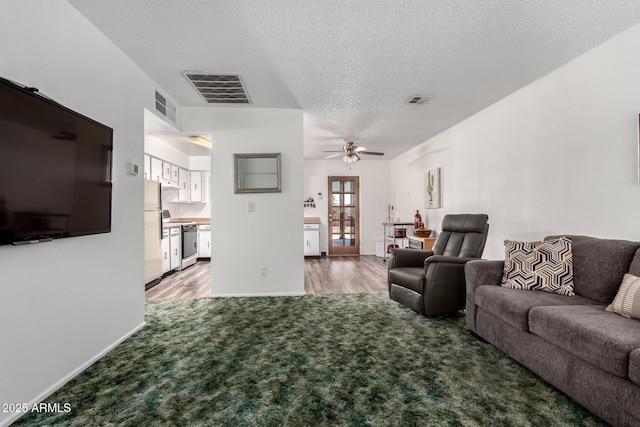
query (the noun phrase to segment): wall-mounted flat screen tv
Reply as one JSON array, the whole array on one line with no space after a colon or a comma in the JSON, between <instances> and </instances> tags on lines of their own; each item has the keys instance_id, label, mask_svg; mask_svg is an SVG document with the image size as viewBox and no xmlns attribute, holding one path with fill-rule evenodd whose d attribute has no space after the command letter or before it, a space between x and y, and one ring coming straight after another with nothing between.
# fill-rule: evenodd
<instances>
[{"instance_id":1,"label":"wall-mounted flat screen tv","mask_svg":"<svg viewBox=\"0 0 640 427\"><path fill-rule=\"evenodd\" d=\"M113 141L112 129L67 108L39 94L36 88L25 88L0 77L0 245L41 242L52 239L111 232L112 185L111 181Z\"/></svg>"}]
</instances>

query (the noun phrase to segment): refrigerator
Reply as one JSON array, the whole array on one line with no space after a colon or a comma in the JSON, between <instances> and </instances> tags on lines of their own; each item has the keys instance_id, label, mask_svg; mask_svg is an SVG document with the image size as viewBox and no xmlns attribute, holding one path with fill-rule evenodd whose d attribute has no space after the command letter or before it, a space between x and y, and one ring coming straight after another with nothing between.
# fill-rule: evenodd
<instances>
[{"instance_id":1,"label":"refrigerator","mask_svg":"<svg viewBox=\"0 0 640 427\"><path fill-rule=\"evenodd\" d=\"M162 276L162 215L161 196L162 192L160 182L144 179L144 230L145 252L145 285L149 285Z\"/></svg>"}]
</instances>

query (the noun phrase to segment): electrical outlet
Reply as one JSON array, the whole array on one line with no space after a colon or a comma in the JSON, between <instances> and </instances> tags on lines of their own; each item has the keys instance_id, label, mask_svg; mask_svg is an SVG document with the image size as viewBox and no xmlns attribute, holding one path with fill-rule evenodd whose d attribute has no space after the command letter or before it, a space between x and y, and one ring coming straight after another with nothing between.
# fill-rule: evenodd
<instances>
[{"instance_id":1,"label":"electrical outlet","mask_svg":"<svg viewBox=\"0 0 640 427\"><path fill-rule=\"evenodd\" d=\"M266 276L267 274L267 266L261 266L260 269L260 276Z\"/></svg>"},{"instance_id":2,"label":"electrical outlet","mask_svg":"<svg viewBox=\"0 0 640 427\"><path fill-rule=\"evenodd\" d=\"M255 212L255 202L249 202L248 205L248 212Z\"/></svg>"}]
</instances>

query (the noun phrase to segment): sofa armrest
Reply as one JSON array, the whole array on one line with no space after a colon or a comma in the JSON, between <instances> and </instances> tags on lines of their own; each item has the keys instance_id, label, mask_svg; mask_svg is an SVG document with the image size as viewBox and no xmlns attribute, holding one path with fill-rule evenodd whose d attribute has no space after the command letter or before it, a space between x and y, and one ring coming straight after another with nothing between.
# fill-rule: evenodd
<instances>
[{"instance_id":1,"label":"sofa armrest","mask_svg":"<svg viewBox=\"0 0 640 427\"><path fill-rule=\"evenodd\" d=\"M504 261L484 260L472 260L465 265L466 297L466 302L465 306L466 312L466 320L467 326L471 331L476 332L476 326L475 321L477 308L475 304L475 291L477 287L485 285L493 285L500 286L504 268Z\"/></svg>"}]
</instances>

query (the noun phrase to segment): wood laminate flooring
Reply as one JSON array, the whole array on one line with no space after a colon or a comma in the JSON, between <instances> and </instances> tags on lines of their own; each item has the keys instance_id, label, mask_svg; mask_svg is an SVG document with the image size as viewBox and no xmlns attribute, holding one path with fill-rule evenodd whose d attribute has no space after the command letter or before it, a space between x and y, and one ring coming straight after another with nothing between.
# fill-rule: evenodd
<instances>
[{"instance_id":1,"label":"wood laminate flooring","mask_svg":"<svg viewBox=\"0 0 640 427\"><path fill-rule=\"evenodd\" d=\"M359 256L332 256L319 258L305 259L305 293L310 294L328 294L387 292L387 264L382 259L372 255L361 255Z\"/></svg>"},{"instance_id":2,"label":"wood laminate flooring","mask_svg":"<svg viewBox=\"0 0 640 427\"><path fill-rule=\"evenodd\" d=\"M318 258L305 259L304 263L305 279L305 293L310 294L366 293L373 292L386 292L387 265L380 258L370 255L363 255L359 256L334 256ZM160 283L145 292L146 298L150 299L187 298L211 297L210 262L201 260L194 265L182 271L173 272L162 279Z\"/></svg>"}]
</instances>

